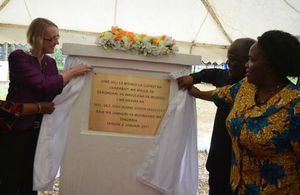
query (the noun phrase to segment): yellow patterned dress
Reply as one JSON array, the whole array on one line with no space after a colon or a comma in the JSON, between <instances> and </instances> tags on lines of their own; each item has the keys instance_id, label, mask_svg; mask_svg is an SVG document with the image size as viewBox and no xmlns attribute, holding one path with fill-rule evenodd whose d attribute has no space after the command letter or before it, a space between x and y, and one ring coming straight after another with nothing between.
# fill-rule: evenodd
<instances>
[{"instance_id":1,"label":"yellow patterned dress","mask_svg":"<svg viewBox=\"0 0 300 195\"><path fill-rule=\"evenodd\" d=\"M214 101L217 106L232 106L232 109L226 120L226 126L232 140L233 151L232 158L231 177L230 181L233 190L238 192L238 194L252 195L261 194L300 195L300 89L291 83L286 86L279 92L272 97L262 106L257 106L255 102L255 94L257 89L254 85L247 82L247 78L245 78L237 84L216 89L213 93L213 97Z\"/></svg>"}]
</instances>

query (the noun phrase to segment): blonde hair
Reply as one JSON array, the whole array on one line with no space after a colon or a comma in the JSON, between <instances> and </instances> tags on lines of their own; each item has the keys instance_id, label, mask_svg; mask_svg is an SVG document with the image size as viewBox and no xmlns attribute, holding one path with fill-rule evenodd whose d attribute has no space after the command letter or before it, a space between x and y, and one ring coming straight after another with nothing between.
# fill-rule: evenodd
<instances>
[{"instance_id":1,"label":"blonde hair","mask_svg":"<svg viewBox=\"0 0 300 195\"><path fill-rule=\"evenodd\" d=\"M41 51L42 49L44 39L44 35L46 30L49 26L53 26L57 28L58 28L56 24L49 20L44 18L35 18L31 23L27 31L27 42L34 48L38 51Z\"/></svg>"}]
</instances>

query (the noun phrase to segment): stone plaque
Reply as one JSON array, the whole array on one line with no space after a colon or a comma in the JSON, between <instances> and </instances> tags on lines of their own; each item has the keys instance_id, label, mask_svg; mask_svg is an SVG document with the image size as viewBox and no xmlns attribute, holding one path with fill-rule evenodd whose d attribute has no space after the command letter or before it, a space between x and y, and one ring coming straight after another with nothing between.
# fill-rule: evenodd
<instances>
[{"instance_id":1,"label":"stone plaque","mask_svg":"<svg viewBox=\"0 0 300 195\"><path fill-rule=\"evenodd\" d=\"M128 75L107 73L95 72L93 76L91 100L90 103L89 130L92 131L100 131L121 133L145 135L155 135L158 128L168 106L170 85L170 81L166 79L155 78L149 77Z\"/></svg>"}]
</instances>

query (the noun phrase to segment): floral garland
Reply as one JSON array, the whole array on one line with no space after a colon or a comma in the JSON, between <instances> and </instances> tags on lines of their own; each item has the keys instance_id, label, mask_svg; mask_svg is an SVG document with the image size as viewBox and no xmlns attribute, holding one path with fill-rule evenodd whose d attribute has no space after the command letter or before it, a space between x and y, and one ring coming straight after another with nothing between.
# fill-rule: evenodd
<instances>
[{"instance_id":1,"label":"floral garland","mask_svg":"<svg viewBox=\"0 0 300 195\"><path fill-rule=\"evenodd\" d=\"M175 40L170 37L165 35L153 37L154 36L148 36L145 34L136 34L132 32L125 31L121 29L116 26L112 26L110 31L105 31L100 34L96 41L96 45L104 47L106 49L114 49L118 50L129 51L134 54L138 53L136 54L147 56L161 56L165 55L174 54L179 50L175 45Z\"/></svg>"}]
</instances>

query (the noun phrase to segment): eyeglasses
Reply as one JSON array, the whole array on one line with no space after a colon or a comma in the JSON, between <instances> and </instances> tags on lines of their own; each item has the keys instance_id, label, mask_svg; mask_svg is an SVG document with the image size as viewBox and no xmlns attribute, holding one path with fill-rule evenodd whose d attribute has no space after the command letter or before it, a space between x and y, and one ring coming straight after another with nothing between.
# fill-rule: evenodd
<instances>
[{"instance_id":1,"label":"eyeglasses","mask_svg":"<svg viewBox=\"0 0 300 195\"><path fill-rule=\"evenodd\" d=\"M58 34L58 36L50 38L45 38L43 39L49 41L53 43L59 40L60 36Z\"/></svg>"}]
</instances>

